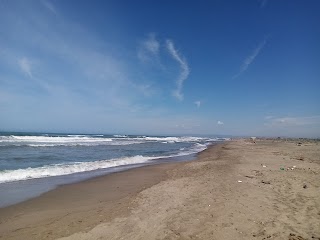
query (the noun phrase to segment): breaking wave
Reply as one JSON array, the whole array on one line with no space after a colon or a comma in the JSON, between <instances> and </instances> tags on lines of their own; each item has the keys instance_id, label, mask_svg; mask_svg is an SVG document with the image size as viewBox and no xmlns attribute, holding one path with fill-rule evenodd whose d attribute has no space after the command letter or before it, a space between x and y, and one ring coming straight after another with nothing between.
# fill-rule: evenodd
<instances>
[{"instance_id":1,"label":"breaking wave","mask_svg":"<svg viewBox=\"0 0 320 240\"><path fill-rule=\"evenodd\" d=\"M42 167L21 169L11 170L5 170L0 173L0 183L10 182L31 179L48 177L66 175L77 173L86 172L101 169L109 168L113 167L126 165L143 163L155 158L150 157L146 157L138 155L133 157L128 157L117 159L104 160L89 162L78 162L71 164L63 164L47 165Z\"/></svg>"},{"instance_id":2,"label":"breaking wave","mask_svg":"<svg viewBox=\"0 0 320 240\"><path fill-rule=\"evenodd\" d=\"M130 137L127 135L113 135L109 137L102 135L74 135L52 136L45 135L37 136L18 136L13 135L9 136L0 136L0 146L18 146L43 147L68 146L87 146L110 145L126 145L146 143L151 142L172 143L195 142L201 142L224 141L230 139L224 138L213 138L191 137L152 137L148 136L134 137Z\"/></svg>"},{"instance_id":3,"label":"breaking wave","mask_svg":"<svg viewBox=\"0 0 320 240\"><path fill-rule=\"evenodd\" d=\"M76 173L87 172L102 169L110 168L120 166L144 163L153 160L164 158L176 157L188 155L197 153L206 149L209 144L202 144L196 143L189 149L186 152L185 149L181 149L179 153L173 155L167 156L145 156L139 155L131 157L126 157L114 159L94 161L90 162L75 162L71 164L63 164L46 165L41 167L10 170L0 171L0 183L19 181L31 179L50 177L56 176L67 175Z\"/></svg>"}]
</instances>

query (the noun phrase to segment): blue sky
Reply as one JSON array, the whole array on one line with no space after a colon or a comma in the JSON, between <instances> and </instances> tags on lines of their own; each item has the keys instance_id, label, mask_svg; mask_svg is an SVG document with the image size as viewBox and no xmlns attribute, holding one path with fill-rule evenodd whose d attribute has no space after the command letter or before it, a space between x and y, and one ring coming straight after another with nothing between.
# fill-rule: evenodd
<instances>
[{"instance_id":1,"label":"blue sky","mask_svg":"<svg viewBox=\"0 0 320 240\"><path fill-rule=\"evenodd\" d=\"M220 134L245 135L320 137L320 2L315 0L304 1L300 0L194 1L86 1L40 0L36 1L0 0L0 131L28 131L141 134Z\"/></svg>"}]
</instances>

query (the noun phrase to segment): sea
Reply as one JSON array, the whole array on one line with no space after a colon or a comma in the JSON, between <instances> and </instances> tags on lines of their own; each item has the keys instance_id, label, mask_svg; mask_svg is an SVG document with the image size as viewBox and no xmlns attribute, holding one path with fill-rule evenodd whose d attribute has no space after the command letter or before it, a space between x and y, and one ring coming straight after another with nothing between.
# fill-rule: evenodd
<instances>
[{"instance_id":1,"label":"sea","mask_svg":"<svg viewBox=\"0 0 320 240\"><path fill-rule=\"evenodd\" d=\"M60 185L73 183L85 180L90 178L145 165L156 164L177 161L186 161L194 159L196 154L204 150L210 145L229 140L229 138L185 136L156 136L124 135L116 134L112 135L98 134L61 134L39 133L10 133L0 133L0 207L3 207L15 204L40 195L55 188Z\"/></svg>"}]
</instances>

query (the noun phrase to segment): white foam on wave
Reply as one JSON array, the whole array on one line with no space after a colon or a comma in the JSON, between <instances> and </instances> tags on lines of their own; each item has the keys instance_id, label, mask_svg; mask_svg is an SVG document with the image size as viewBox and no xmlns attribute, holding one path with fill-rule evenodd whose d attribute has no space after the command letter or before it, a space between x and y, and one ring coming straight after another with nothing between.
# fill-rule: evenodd
<instances>
[{"instance_id":1,"label":"white foam on wave","mask_svg":"<svg viewBox=\"0 0 320 240\"><path fill-rule=\"evenodd\" d=\"M128 138L128 136L126 135L119 135L115 134L117 135L113 135L114 137L119 138Z\"/></svg>"},{"instance_id":2,"label":"white foam on wave","mask_svg":"<svg viewBox=\"0 0 320 240\"><path fill-rule=\"evenodd\" d=\"M66 146L71 147L82 146L86 146L91 147L89 146L105 145L120 146L136 144L141 144L145 142L137 141L107 141L105 142L98 142L88 143L84 142L72 143L67 143L45 144L25 144L26 146L33 147L51 147ZM17 144L15 145L12 146L22 146Z\"/></svg>"},{"instance_id":3,"label":"white foam on wave","mask_svg":"<svg viewBox=\"0 0 320 240\"><path fill-rule=\"evenodd\" d=\"M205 150L205 148L206 150L209 144L210 146L210 143L205 144L195 143L192 147L186 150L185 148L181 148L180 151L181 151L178 155L178 156L182 156L194 154L198 153Z\"/></svg>"},{"instance_id":4,"label":"white foam on wave","mask_svg":"<svg viewBox=\"0 0 320 240\"><path fill-rule=\"evenodd\" d=\"M1 137L0 142L24 142L26 143L31 142L36 143L34 142L41 143L61 143L80 142L108 142L113 140L109 138L93 137L88 136L84 135L61 136L16 136L12 135L10 136Z\"/></svg>"},{"instance_id":5,"label":"white foam on wave","mask_svg":"<svg viewBox=\"0 0 320 240\"><path fill-rule=\"evenodd\" d=\"M146 143L142 141L114 141L109 144L110 145L126 145L139 144Z\"/></svg>"},{"instance_id":6,"label":"white foam on wave","mask_svg":"<svg viewBox=\"0 0 320 240\"><path fill-rule=\"evenodd\" d=\"M41 135L43 136L16 136L12 135L10 136L0 136L0 147L5 147L9 145L19 147L19 146L40 147L46 147L69 146L73 147L80 146L92 146L105 145L122 146L127 145L148 143L157 142L169 144L188 142L192 143L197 143L204 142L208 143L216 141L227 141L231 138L214 138L192 137L151 137L145 136L133 137L129 137L126 135L112 135L118 137L111 138L107 138L101 137L102 135L77 135L55 136Z\"/></svg>"},{"instance_id":7,"label":"white foam on wave","mask_svg":"<svg viewBox=\"0 0 320 240\"><path fill-rule=\"evenodd\" d=\"M129 138L133 140L135 139L144 140L147 142L156 142L169 143L173 143L190 142L195 142L208 141L206 142L218 141L217 138L198 137L187 136L175 137L160 137L144 136L140 136L136 138Z\"/></svg>"},{"instance_id":8,"label":"white foam on wave","mask_svg":"<svg viewBox=\"0 0 320 240\"><path fill-rule=\"evenodd\" d=\"M0 136L0 143L6 144L10 144L12 146L20 146L43 147L66 146L78 146L78 145L82 146L103 145L111 143L113 140L109 138L98 137L87 135L77 135L55 136L45 136L47 135L39 136L18 136L13 135L9 136Z\"/></svg>"},{"instance_id":9,"label":"white foam on wave","mask_svg":"<svg viewBox=\"0 0 320 240\"><path fill-rule=\"evenodd\" d=\"M71 137L84 137L88 135L86 135L72 134L66 136ZM48 134L44 135L47 136L48 136Z\"/></svg>"},{"instance_id":10,"label":"white foam on wave","mask_svg":"<svg viewBox=\"0 0 320 240\"><path fill-rule=\"evenodd\" d=\"M224 141L228 139L222 138L213 138L191 137L153 137L145 136L133 137L129 137L126 135L114 135L113 134L114 138L104 138L103 135L77 135L55 136L42 135L40 136L18 136L13 135L9 136L0 136L0 143L6 144L10 144L12 146L20 146L43 147L68 146L84 146L107 145L125 145L138 144L152 142L170 143L193 142L201 142Z\"/></svg>"},{"instance_id":11,"label":"white foam on wave","mask_svg":"<svg viewBox=\"0 0 320 240\"><path fill-rule=\"evenodd\" d=\"M91 162L78 162L70 164L63 164L47 165L42 167L11 170L5 170L0 172L0 183L19 181L30 179L42 178L49 177L58 176L91 171L119 166L134 164L144 163L149 161L163 158L178 157L184 156L197 153L202 151L206 149L211 142L208 142L203 144L195 143L192 147L187 149L181 148L179 153L173 155L161 156L143 156L139 155L131 157L127 157L115 159L95 161Z\"/></svg>"},{"instance_id":12,"label":"white foam on wave","mask_svg":"<svg viewBox=\"0 0 320 240\"><path fill-rule=\"evenodd\" d=\"M170 143L179 142L191 142L200 141L204 139L205 138L193 137L144 137L142 138L148 141L166 141Z\"/></svg>"},{"instance_id":13,"label":"white foam on wave","mask_svg":"<svg viewBox=\"0 0 320 240\"><path fill-rule=\"evenodd\" d=\"M200 137L185 136L179 137L150 137L142 136L144 137L140 137L137 139L141 139L141 138L147 141L158 141L170 143L189 142L201 142L205 141L205 142L224 141L228 141L231 139L229 138L218 138Z\"/></svg>"},{"instance_id":14,"label":"white foam on wave","mask_svg":"<svg viewBox=\"0 0 320 240\"><path fill-rule=\"evenodd\" d=\"M161 157L147 157L138 155L131 157L127 157L116 159L104 160L89 162L78 162L71 164L65 164L47 165L42 167L21 169L13 170L5 170L0 173L0 183L18 181L32 179L49 177L58 176L91 171L119 166L134 164L144 163L152 159L156 159Z\"/></svg>"}]
</instances>

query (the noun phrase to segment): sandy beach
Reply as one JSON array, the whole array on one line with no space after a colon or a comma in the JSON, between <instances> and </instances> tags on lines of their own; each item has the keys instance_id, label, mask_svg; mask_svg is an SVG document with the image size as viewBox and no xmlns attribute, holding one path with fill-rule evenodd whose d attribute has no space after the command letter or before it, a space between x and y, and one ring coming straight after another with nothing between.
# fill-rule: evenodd
<instances>
[{"instance_id":1,"label":"sandy beach","mask_svg":"<svg viewBox=\"0 0 320 240\"><path fill-rule=\"evenodd\" d=\"M0 209L0 239L143 239L288 239L293 240L320 239L320 142L311 141L273 139L252 141L248 139L239 139L210 147L198 155L197 160L189 162L156 165L133 169L96 178L75 184L65 185L38 197L19 204Z\"/></svg>"}]
</instances>

